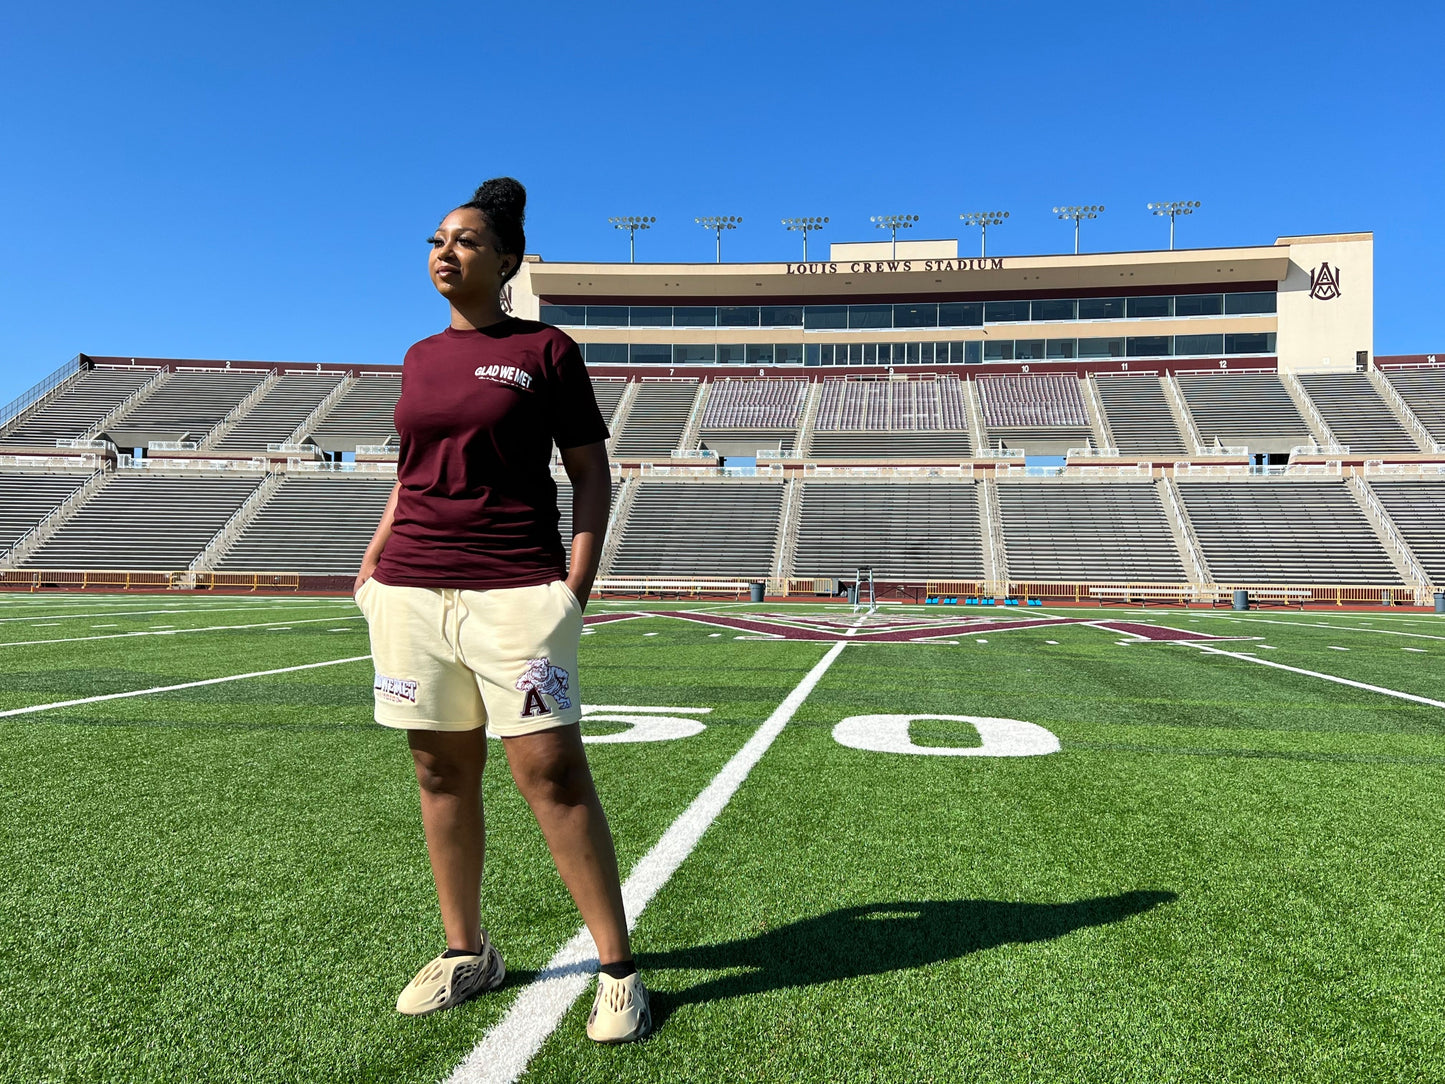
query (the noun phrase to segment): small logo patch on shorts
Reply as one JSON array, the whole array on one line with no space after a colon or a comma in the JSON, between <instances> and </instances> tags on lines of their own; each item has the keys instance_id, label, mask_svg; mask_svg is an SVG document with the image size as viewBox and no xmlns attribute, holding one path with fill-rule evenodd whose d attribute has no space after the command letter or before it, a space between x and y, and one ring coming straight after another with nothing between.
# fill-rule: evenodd
<instances>
[{"instance_id":1,"label":"small logo patch on shorts","mask_svg":"<svg viewBox=\"0 0 1445 1084\"><path fill-rule=\"evenodd\" d=\"M418 681L392 677L376 672L374 683L374 690L378 699L394 703L409 703L415 705L417 700Z\"/></svg>"},{"instance_id":2,"label":"small logo patch on shorts","mask_svg":"<svg viewBox=\"0 0 1445 1084\"><path fill-rule=\"evenodd\" d=\"M549 713L542 695L552 696L558 708L569 708L572 703L568 693L569 675L567 671L552 664L549 657L528 660L525 672L516 682L515 688L526 693L521 714L525 717L544 715Z\"/></svg>"}]
</instances>

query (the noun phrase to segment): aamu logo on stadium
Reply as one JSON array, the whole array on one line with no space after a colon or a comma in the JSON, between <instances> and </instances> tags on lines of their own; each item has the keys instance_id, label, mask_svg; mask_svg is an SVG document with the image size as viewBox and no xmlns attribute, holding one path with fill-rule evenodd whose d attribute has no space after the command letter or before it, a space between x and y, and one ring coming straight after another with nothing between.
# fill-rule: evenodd
<instances>
[{"instance_id":1,"label":"aamu logo on stadium","mask_svg":"<svg viewBox=\"0 0 1445 1084\"><path fill-rule=\"evenodd\" d=\"M1308 296L1314 299L1324 301L1332 300L1341 296L1340 283L1340 271L1338 267L1333 268L1326 262L1322 262L1319 268L1310 271L1311 288Z\"/></svg>"}]
</instances>

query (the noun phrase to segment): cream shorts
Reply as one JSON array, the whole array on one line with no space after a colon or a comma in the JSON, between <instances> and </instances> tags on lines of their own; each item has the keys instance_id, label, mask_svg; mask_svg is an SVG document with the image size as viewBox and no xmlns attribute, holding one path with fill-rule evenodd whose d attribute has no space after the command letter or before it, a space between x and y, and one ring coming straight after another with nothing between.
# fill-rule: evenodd
<instances>
[{"instance_id":1,"label":"cream shorts","mask_svg":"<svg viewBox=\"0 0 1445 1084\"><path fill-rule=\"evenodd\" d=\"M356 600L368 622L374 667L375 721L390 728L463 731L486 727L498 737L513 737L580 722L581 708L577 678L577 658L582 622L582 607L563 581L529 587L471 590L385 585L371 578L362 585Z\"/></svg>"}]
</instances>

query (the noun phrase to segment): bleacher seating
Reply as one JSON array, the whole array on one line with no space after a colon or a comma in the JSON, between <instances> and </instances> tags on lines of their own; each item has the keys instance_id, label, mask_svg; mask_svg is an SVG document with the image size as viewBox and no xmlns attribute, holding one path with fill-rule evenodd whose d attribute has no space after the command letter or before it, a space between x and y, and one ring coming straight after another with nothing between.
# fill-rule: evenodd
<instances>
[{"instance_id":1,"label":"bleacher seating","mask_svg":"<svg viewBox=\"0 0 1445 1084\"><path fill-rule=\"evenodd\" d=\"M1251 449L1288 451L1290 447L1310 443L1311 431L1276 373L1219 373L1215 374L1179 374L1176 378L1201 438L1208 445L1217 438L1224 446L1245 446Z\"/></svg>"},{"instance_id":2,"label":"bleacher seating","mask_svg":"<svg viewBox=\"0 0 1445 1084\"><path fill-rule=\"evenodd\" d=\"M796 445L797 429L808 392L808 382L794 378L750 379L727 379L711 384L701 424L700 437L703 446L727 454L751 455L759 449L774 449L791 453Z\"/></svg>"},{"instance_id":3,"label":"bleacher seating","mask_svg":"<svg viewBox=\"0 0 1445 1084\"><path fill-rule=\"evenodd\" d=\"M158 370L151 368L97 368L82 371L64 385L37 409L25 414L0 439L0 446L54 446L56 439L74 439L82 436L157 374Z\"/></svg>"},{"instance_id":4,"label":"bleacher seating","mask_svg":"<svg viewBox=\"0 0 1445 1084\"><path fill-rule=\"evenodd\" d=\"M658 576L743 577L762 579L770 575L784 487L780 482L745 480L710 482L675 482L643 479L639 484L629 513L621 527L617 551L606 574L613 577Z\"/></svg>"},{"instance_id":5,"label":"bleacher seating","mask_svg":"<svg viewBox=\"0 0 1445 1084\"><path fill-rule=\"evenodd\" d=\"M1054 582L1182 583L1187 579L1155 482L1000 481L997 487L1009 577L1016 580Z\"/></svg>"},{"instance_id":6,"label":"bleacher seating","mask_svg":"<svg viewBox=\"0 0 1445 1084\"><path fill-rule=\"evenodd\" d=\"M143 444L151 440L166 441L200 441L268 376L265 372L233 370L229 371L181 371L171 373L154 392L107 427L108 432L121 447Z\"/></svg>"},{"instance_id":7,"label":"bleacher seating","mask_svg":"<svg viewBox=\"0 0 1445 1084\"><path fill-rule=\"evenodd\" d=\"M265 450L267 444L284 442L336 387L343 377L336 373L289 373L281 376L276 384L214 445L217 450Z\"/></svg>"},{"instance_id":8,"label":"bleacher seating","mask_svg":"<svg viewBox=\"0 0 1445 1084\"><path fill-rule=\"evenodd\" d=\"M1418 452L1419 448L1371 383L1366 374L1351 372L1330 374L1302 374L1298 378L1336 440L1356 453Z\"/></svg>"},{"instance_id":9,"label":"bleacher seating","mask_svg":"<svg viewBox=\"0 0 1445 1084\"><path fill-rule=\"evenodd\" d=\"M379 374L363 374L339 399L312 432L303 435L303 441L309 441L328 452L352 452L358 446L396 445L397 437L394 421L395 408L401 392L401 379L399 375Z\"/></svg>"},{"instance_id":10,"label":"bleacher seating","mask_svg":"<svg viewBox=\"0 0 1445 1084\"><path fill-rule=\"evenodd\" d=\"M808 455L819 458L912 456L967 457L971 454L963 381L951 375L931 380L860 380L827 378L823 382Z\"/></svg>"},{"instance_id":11,"label":"bleacher seating","mask_svg":"<svg viewBox=\"0 0 1445 1084\"><path fill-rule=\"evenodd\" d=\"M1098 377L1095 381L1114 445L1122 455L1185 455L1189 453L1158 377L1152 374Z\"/></svg>"},{"instance_id":12,"label":"bleacher seating","mask_svg":"<svg viewBox=\"0 0 1445 1084\"><path fill-rule=\"evenodd\" d=\"M1445 447L1445 367L1382 370L1383 374L1436 442Z\"/></svg>"},{"instance_id":13,"label":"bleacher seating","mask_svg":"<svg viewBox=\"0 0 1445 1084\"><path fill-rule=\"evenodd\" d=\"M859 567L871 567L880 580L982 579L983 561L976 484L970 481L940 483L804 481L799 498L799 525L791 575L799 577L851 577Z\"/></svg>"},{"instance_id":14,"label":"bleacher seating","mask_svg":"<svg viewBox=\"0 0 1445 1084\"><path fill-rule=\"evenodd\" d=\"M216 566L219 571L255 571L355 575L396 480L391 476L360 478L297 474L283 481Z\"/></svg>"},{"instance_id":15,"label":"bleacher seating","mask_svg":"<svg viewBox=\"0 0 1445 1084\"><path fill-rule=\"evenodd\" d=\"M1373 479L1368 483L1388 513L1396 528L1429 576L1437 590L1445 590L1445 481Z\"/></svg>"},{"instance_id":16,"label":"bleacher seating","mask_svg":"<svg viewBox=\"0 0 1445 1084\"><path fill-rule=\"evenodd\" d=\"M678 447L688 421L697 389L697 382L689 380L645 380L641 380L621 434L615 434L610 450L614 456L667 456Z\"/></svg>"},{"instance_id":17,"label":"bleacher seating","mask_svg":"<svg viewBox=\"0 0 1445 1084\"><path fill-rule=\"evenodd\" d=\"M23 567L72 569L184 571L262 480L257 474L222 477L147 474L126 471L109 478L57 532L23 562Z\"/></svg>"},{"instance_id":18,"label":"bleacher seating","mask_svg":"<svg viewBox=\"0 0 1445 1084\"><path fill-rule=\"evenodd\" d=\"M82 485L89 473L39 473L5 472L0 474L0 553L7 551L19 537L31 529Z\"/></svg>"},{"instance_id":19,"label":"bleacher seating","mask_svg":"<svg viewBox=\"0 0 1445 1084\"><path fill-rule=\"evenodd\" d=\"M1292 481L1259 479L1238 482L1178 481L1178 489L1207 564L1216 582L1224 584L1327 584L1350 585L1399 584L1402 580L1344 481Z\"/></svg>"},{"instance_id":20,"label":"bleacher seating","mask_svg":"<svg viewBox=\"0 0 1445 1084\"><path fill-rule=\"evenodd\" d=\"M1061 452L1068 446L1082 446L1092 440L1092 429L1077 377L1072 374L1034 375L979 377L975 382L979 394L986 435L979 435L978 440L1013 449Z\"/></svg>"},{"instance_id":21,"label":"bleacher seating","mask_svg":"<svg viewBox=\"0 0 1445 1084\"><path fill-rule=\"evenodd\" d=\"M627 381L623 379L609 379L593 378L593 389L602 417L610 426L621 398L627 387Z\"/></svg>"}]
</instances>

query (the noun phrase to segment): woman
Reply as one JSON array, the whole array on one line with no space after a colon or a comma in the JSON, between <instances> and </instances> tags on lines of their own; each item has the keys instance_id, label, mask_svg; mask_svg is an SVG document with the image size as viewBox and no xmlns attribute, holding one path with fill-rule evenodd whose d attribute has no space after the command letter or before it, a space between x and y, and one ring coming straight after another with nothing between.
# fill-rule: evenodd
<instances>
[{"instance_id":1,"label":"woman","mask_svg":"<svg viewBox=\"0 0 1445 1084\"><path fill-rule=\"evenodd\" d=\"M480 792L489 729L501 739L513 777L540 825L555 862L598 947L601 974L587 1033L599 1042L641 1039L652 1027L647 995L632 960L613 844L581 744L576 662L584 607L598 568L610 502L610 472L604 441L608 434L576 344L555 328L506 316L500 291L521 265L525 191L514 179L484 182L472 200L449 213L429 240L431 281L452 306L449 328L409 348L395 420L401 440L397 481L356 579L356 597L369 622L375 669L375 717L380 724L406 730L420 788L421 812L448 947L399 994L397 1009L412 1016L451 1007L504 981L504 960L479 923L484 831ZM572 565L566 567L550 460L554 441L574 487Z\"/></svg>"}]
</instances>

